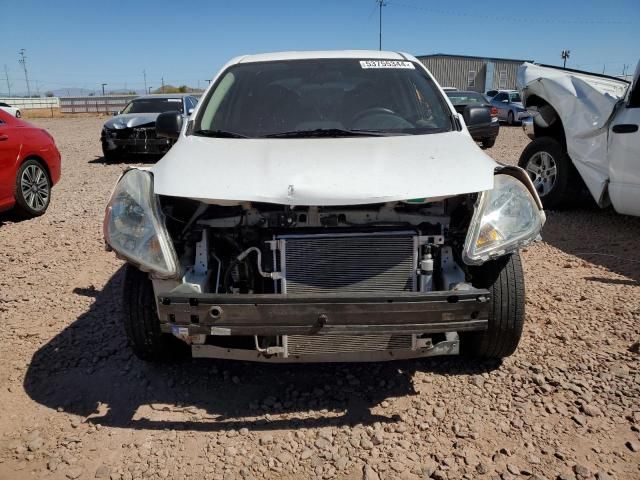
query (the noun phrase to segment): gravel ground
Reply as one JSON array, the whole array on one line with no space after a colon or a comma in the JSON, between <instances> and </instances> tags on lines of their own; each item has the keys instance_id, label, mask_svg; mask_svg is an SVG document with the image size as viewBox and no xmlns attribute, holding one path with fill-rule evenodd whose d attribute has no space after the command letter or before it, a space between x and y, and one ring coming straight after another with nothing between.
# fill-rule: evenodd
<instances>
[{"instance_id":1,"label":"gravel ground","mask_svg":"<svg viewBox=\"0 0 640 480\"><path fill-rule=\"evenodd\" d=\"M0 219L0 479L171 479L330 478L359 480L435 478L640 479L640 255L640 220L590 208L549 213L543 240L523 252L527 285L527 314L524 337L516 354L500 364L479 363L457 358L365 365L278 366L202 360L166 366L145 364L130 354L121 326L122 263L103 250L101 220L108 195L124 164L105 165L100 155L98 137L102 118L37 120L56 137L64 158L63 180L53 191L53 201L47 214L35 220L17 221L7 214ZM500 161L514 162L527 141L519 128L504 128L490 154Z\"/></svg>"}]
</instances>

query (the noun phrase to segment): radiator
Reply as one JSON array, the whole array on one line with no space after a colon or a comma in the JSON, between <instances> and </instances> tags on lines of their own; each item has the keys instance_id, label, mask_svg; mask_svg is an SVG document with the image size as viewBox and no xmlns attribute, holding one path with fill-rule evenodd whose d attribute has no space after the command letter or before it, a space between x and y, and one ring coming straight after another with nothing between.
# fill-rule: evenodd
<instances>
[{"instance_id":1,"label":"radiator","mask_svg":"<svg viewBox=\"0 0 640 480\"><path fill-rule=\"evenodd\" d=\"M302 294L346 292L361 293L411 291L416 290L417 244L416 232L404 232L391 232L342 234L296 235L279 237L280 252L281 292Z\"/></svg>"},{"instance_id":2,"label":"radiator","mask_svg":"<svg viewBox=\"0 0 640 480\"><path fill-rule=\"evenodd\" d=\"M288 355L308 355L333 354L355 352L367 352L384 351L396 349L405 349L407 350L412 348L412 335L401 335L316 335L312 336L296 335L291 335L287 336L287 349Z\"/></svg>"}]
</instances>

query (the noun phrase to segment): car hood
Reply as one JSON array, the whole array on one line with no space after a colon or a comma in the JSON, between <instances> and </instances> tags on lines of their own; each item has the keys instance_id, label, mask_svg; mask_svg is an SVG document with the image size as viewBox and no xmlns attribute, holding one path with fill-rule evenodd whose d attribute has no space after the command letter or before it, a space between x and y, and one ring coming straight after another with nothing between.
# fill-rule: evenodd
<instances>
[{"instance_id":1,"label":"car hood","mask_svg":"<svg viewBox=\"0 0 640 480\"><path fill-rule=\"evenodd\" d=\"M423 198L434 199L491 189L496 163L480 149L466 132L449 132L440 134L381 137L280 139L230 139L183 136L152 169L155 194L192 198L208 203L225 204L253 201L292 205L354 205Z\"/></svg>"},{"instance_id":2,"label":"car hood","mask_svg":"<svg viewBox=\"0 0 640 480\"><path fill-rule=\"evenodd\" d=\"M104 125L105 128L115 129L132 128L151 123L154 123L159 115L159 113L134 113L130 114L124 114L118 115L106 121Z\"/></svg>"}]
</instances>

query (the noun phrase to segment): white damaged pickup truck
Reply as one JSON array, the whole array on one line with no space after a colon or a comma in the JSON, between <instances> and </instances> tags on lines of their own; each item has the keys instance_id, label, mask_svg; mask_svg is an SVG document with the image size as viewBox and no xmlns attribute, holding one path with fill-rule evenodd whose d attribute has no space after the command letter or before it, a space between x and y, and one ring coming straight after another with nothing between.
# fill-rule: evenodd
<instances>
[{"instance_id":1,"label":"white damaged pickup truck","mask_svg":"<svg viewBox=\"0 0 640 480\"><path fill-rule=\"evenodd\" d=\"M196 357L282 362L378 361L463 353L499 359L514 353L522 333L525 303L524 278L518 249L538 238L546 217L533 184L522 168L499 165L477 147L466 126L486 121L487 109L470 106L458 114L426 68L411 55L374 51L341 51L337 52L293 52L240 57L229 62L213 81L187 122L177 111L160 114L155 125L158 134L178 141L152 169L130 169L120 177L106 209L104 233L107 246L127 261L124 290L125 328L134 352L143 358L157 361L185 350Z\"/></svg>"},{"instance_id":2,"label":"white damaged pickup truck","mask_svg":"<svg viewBox=\"0 0 640 480\"><path fill-rule=\"evenodd\" d=\"M600 207L611 206L619 213L640 216L640 107L639 62L632 84L617 78L571 70L525 63L518 71L518 84L525 107L533 113L533 118L522 124L525 131L534 140L525 148L518 164L528 172L545 207L554 208L574 203L585 185Z\"/></svg>"}]
</instances>

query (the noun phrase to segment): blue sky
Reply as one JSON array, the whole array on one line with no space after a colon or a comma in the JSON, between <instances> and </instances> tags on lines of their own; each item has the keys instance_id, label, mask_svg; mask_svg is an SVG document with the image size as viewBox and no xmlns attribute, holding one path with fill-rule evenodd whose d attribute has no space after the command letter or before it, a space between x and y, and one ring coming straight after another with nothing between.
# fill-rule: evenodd
<instances>
[{"instance_id":1,"label":"blue sky","mask_svg":"<svg viewBox=\"0 0 640 480\"><path fill-rule=\"evenodd\" d=\"M166 84L204 85L229 58L240 54L282 50L341 49L345 48L378 49L378 14L375 0L206 0L171 1L113 0L0 0L0 93L7 92L4 69L6 63L13 92L25 91L24 75L18 62L18 49L25 48L32 89L42 92L67 87L99 90L102 82L108 83L107 89L144 89L143 69L147 71L147 85L157 88L163 76ZM632 72L640 55L640 0L579 1L541 0L515 3L499 2L419 0L388 0L383 10L383 48L416 54L447 53L529 59L544 63L560 64L561 49L571 49L567 66L612 74L621 74L625 63Z\"/></svg>"}]
</instances>

